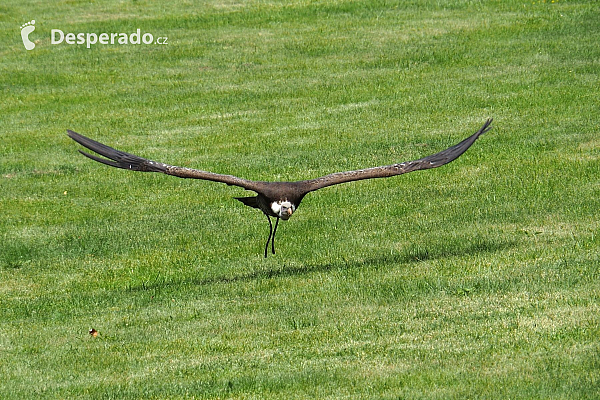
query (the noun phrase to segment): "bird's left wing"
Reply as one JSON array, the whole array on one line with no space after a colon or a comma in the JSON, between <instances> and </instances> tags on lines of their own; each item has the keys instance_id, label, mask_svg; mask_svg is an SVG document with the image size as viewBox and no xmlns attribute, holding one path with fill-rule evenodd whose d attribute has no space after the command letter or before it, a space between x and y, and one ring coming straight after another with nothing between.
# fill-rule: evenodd
<instances>
[{"instance_id":1,"label":"bird's left wing","mask_svg":"<svg viewBox=\"0 0 600 400\"><path fill-rule=\"evenodd\" d=\"M416 160L386 166L376 167L359 170L334 173L318 178L300 182L303 188L306 193L330 186L347 182L368 179L391 177L419 170L435 168L447 164L456 159L466 151L476 140L481 135L491 129L491 125L492 119L488 119L482 127L474 134L457 144L447 149L435 154Z\"/></svg>"},{"instance_id":2,"label":"bird's left wing","mask_svg":"<svg viewBox=\"0 0 600 400\"><path fill-rule=\"evenodd\" d=\"M134 171L151 172L158 172L182 178L189 178L213 181L241 187L248 190L259 190L265 183L243 179L232 175L219 174L195 169L174 166L150 160L128 153L115 149L70 130L67 130L69 137L88 149L102 156L100 157L80 150L81 154L96 161L110 166Z\"/></svg>"}]
</instances>

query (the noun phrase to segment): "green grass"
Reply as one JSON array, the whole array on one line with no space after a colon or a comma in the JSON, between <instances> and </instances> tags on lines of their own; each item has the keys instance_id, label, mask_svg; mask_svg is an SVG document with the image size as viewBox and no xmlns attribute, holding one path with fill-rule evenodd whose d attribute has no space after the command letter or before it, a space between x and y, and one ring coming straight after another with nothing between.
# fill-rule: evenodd
<instances>
[{"instance_id":1,"label":"green grass","mask_svg":"<svg viewBox=\"0 0 600 400\"><path fill-rule=\"evenodd\" d=\"M8 0L0 6L0 116L0 398L283 398L561 398L597 398L600 391L600 223L600 108L600 11L593 1L409 1L232 2L68 1L46 4ZM262 180L300 180L340 170L388 164L418 158L448 147L478 129L487 117L494 117L494 128L457 161L443 168L385 180L364 181L329 188L308 195L293 218L279 228L276 257L261 258L268 228L264 216L231 199L246 192L226 185L111 169L81 157L64 131L70 128L126 151L169 163ZM168 37L169 45L85 46L49 44L53 27L68 32L145 32ZM19 25L36 19L35 49L27 52L21 43Z\"/></svg>"}]
</instances>

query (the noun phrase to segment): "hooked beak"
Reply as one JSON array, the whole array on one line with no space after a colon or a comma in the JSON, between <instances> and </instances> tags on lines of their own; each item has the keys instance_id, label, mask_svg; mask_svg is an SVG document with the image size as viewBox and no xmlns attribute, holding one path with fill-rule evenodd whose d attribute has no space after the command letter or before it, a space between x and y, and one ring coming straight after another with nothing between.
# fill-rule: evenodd
<instances>
[{"instance_id":1,"label":"hooked beak","mask_svg":"<svg viewBox=\"0 0 600 400\"><path fill-rule=\"evenodd\" d=\"M287 211L288 216L291 216L293 212L293 209L292 208L288 208Z\"/></svg>"}]
</instances>

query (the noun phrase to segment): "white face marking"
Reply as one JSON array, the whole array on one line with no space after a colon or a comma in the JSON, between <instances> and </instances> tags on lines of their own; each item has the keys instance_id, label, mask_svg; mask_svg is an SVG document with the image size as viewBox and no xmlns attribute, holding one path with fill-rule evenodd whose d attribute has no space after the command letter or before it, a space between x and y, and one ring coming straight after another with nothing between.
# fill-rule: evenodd
<instances>
[{"instance_id":1,"label":"white face marking","mask_svg":"<svg viewBox=\"0 0 600 400\"><path fill-rule=\"evenodd\" d=\"M285 220L289 219L295 210L295 206L290 202L286 200L287 201L279 201L271 203L271 208L276 215Z\"/></svg>"}]
</instances>

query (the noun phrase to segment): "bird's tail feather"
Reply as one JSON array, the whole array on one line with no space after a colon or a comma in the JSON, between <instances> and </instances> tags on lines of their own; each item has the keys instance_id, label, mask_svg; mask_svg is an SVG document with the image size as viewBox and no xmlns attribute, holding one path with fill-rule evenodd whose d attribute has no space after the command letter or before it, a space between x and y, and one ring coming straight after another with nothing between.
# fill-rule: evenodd
<instances>
[{"instance_id":1,"label":"bird's tail feather","mask_svg":"<svg viewBox=\"0 0 600 400\"><path fill-rule=\"evenodd\" d=\"M257 196L253 196L251 197L235 197L235 199L240 201L246 205L253 208L257 208L258 209L259 207L257 199Z\"/></svg>"}]
</instances>

